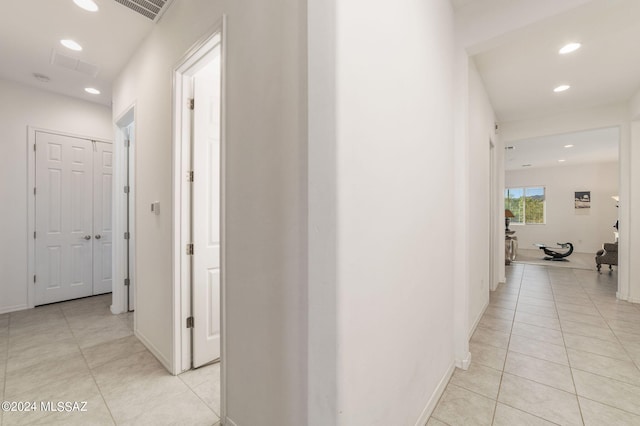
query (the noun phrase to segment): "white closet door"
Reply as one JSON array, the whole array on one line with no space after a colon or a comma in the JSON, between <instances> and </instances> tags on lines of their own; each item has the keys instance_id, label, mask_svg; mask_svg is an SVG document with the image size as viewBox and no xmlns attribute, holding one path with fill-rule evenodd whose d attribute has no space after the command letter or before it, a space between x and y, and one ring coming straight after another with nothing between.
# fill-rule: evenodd
<instances>
[{"instance_id":1,"label":"white closet door","mask_svg":"<svg viewBox=\"0 0 640 426\"><path fill-rule=\"evenodd\" d=\"M193 268L193 315L194 319L193 338L193 366L197 367L220 358L220 192L220 63L219 46L205 59L210 62L197 72L194 78L194 92L195 106L193 120L193 168L194 172L193 201L193 241L194 245Z\"/></svg>"},{"instance_id":2,"label":"white closet door","mask_svg":"<svg viewBox=\"0 0 640 426\"><path fill-rule=\"evenodd\" d=\"M104 142L96 142L94 153L93 197L93 294L95 295L112 292L112 234L113 158L112 145Z\"/></svg>"},{"instance_id":3,"label":"white closet door","mask_svg":"<svg viewBox=\"0 0 640 426\"><path fill-rule=\"evenodd\" d=\"M87 296L93 294L92 281L92 235L93 149L92 142L88 140L53 134L36 132L36 263L35 304L38 305Z\"/></svg>"}]
</instances>

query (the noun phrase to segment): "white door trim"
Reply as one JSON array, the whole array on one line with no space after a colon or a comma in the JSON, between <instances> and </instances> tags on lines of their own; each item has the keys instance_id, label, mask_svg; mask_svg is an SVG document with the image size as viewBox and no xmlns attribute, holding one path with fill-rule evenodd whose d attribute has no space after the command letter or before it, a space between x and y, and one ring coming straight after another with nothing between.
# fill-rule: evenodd
<instances>
[{"instance_id":1,"label":"white door trim","mask_svg":"<svg viewBox=\"0 0 640 426\"><path fill-rule=\"evenodd\" d=\"M124 285L124 281L126 274L126 248L123 236L126 228L127 213L125 200L123 198L123 191L126 180L127 167L124 129L134 123L134 135L130 136L131 144L129 148L129 183L130 187L129 230L130 234L129 245L129 274L134 295L136 295L135 274L135 169L136 113L136 106L134 102L114 121L116 139L114 150L115 167L114 172L114 199L113 203L114 209L114 222L113 227L114 231L113 276L113 293L111 309L112 314L119 314L127 311L127 290Z\"/></svg>"},{"instance_id":2,"label":"white door trim","mask_svg":"<svg viewBox=\"0 0 640 426\"><path fill-rule=\"evenodd\" d=\"M32 126L28 126L27 151L27 157L28 161L27 166L27 198L28 202L27 209L27 257L28 261L27 274L28 291L27 292L27 304L26 308L34 308L35 304L35 291L33 278L36 273L35 258L36 260L34 233L36 229L35 223L36 219L35 210L35 197L34 190L36 182L36 157L34 148L36 141L36 132L47 133L68 137L71 137L102 142L112 144L112 141L101 138L48 129Z\"/></svg>"},{"instance_id":3,"label":"white door trim","mask_svg":"<svg viewBox=\"0 0 640 426\"><path fill-rule=\"evenodd\" d=\"M220 195L221 247L220 257L221 275L220 281L221 327L221 419L225 420L226 412L226 337L225 305L226 269L226 235L225 231L226 217L225 213L226 207L226 161L225 103L226 57L226 17L224 16L202 38L191 47L173 69L173 183L173 235L172 239L173 255L173 328L172 332L173 350L172 374L178 374L190 368L190 349L191 345L190 334L186 328L186 318L191 314L190 272L185 253L186 238L190 235L190 189L186 179L186 172L190 166L190 138L183 135L183 125L187 104L183 102L184 96L183 90L186 78L185 73L191 66L207 53L211 45L219 42L221 46L221 187Z\"/></svg>"}]
</instances>

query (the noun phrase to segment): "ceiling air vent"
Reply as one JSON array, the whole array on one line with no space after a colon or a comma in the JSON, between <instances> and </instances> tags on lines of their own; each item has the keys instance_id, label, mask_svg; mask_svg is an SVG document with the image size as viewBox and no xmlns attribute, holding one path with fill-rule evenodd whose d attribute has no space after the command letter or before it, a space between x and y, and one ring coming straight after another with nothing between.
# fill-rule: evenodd
<instances>
[{"instance_id":1,"label":"ceiling air vent","mask_svg":"<svg viewBox=\"0 0 640 426\"><path fill-rule=\"evenodd\" d=\"M65 55L58 52L53 48L50 60L51 64L52 64L88 75L95 78L99 72L99 66Z\"/></svg>"},{"instance_id":2,"label":"ceiling air vent","mask_svg":"<svg viewBox=\"0 0 640 426\"><path fill-rule=\"evenodd\" d=\"M115 0L115 1L153 21L157 22L173 0Z\"/></svg>"}]
</instances>

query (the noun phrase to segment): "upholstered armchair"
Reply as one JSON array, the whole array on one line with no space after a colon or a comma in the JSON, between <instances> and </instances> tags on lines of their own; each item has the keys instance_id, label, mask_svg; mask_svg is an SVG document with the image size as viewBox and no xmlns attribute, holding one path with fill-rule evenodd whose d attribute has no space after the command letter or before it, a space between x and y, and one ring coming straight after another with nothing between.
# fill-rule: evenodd
<instances>
[{"instance_id":1,"label":"upholstered armchair","mask_svg":"<svg viewBox=\"0 0 640 426\"><path fill-rule=\"evenodd\" d=\"M596 254L595 259L598 271L601 271L601 264L608 264L611 271L613 265L618 265L618 243L605 243L602 250L599 250Z\"/></svg>"}]
</instances>

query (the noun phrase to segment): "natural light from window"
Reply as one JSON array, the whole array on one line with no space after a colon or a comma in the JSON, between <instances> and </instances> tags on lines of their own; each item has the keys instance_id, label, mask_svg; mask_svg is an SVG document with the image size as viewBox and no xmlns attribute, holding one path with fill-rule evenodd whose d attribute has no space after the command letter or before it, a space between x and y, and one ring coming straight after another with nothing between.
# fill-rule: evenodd
<instances>
[{"instance_id":1,"label":"natural light from window","mask_svg":"<svg viewBox=\"0 0 640 426\"><path fill-rule=\"evenodd\" d=\"M513 213L515 217L511 219L511 224L545 224L545 187L517 187L515 188L505 188L505 209L509 210Z\"/></svg>"}]
</instances>

